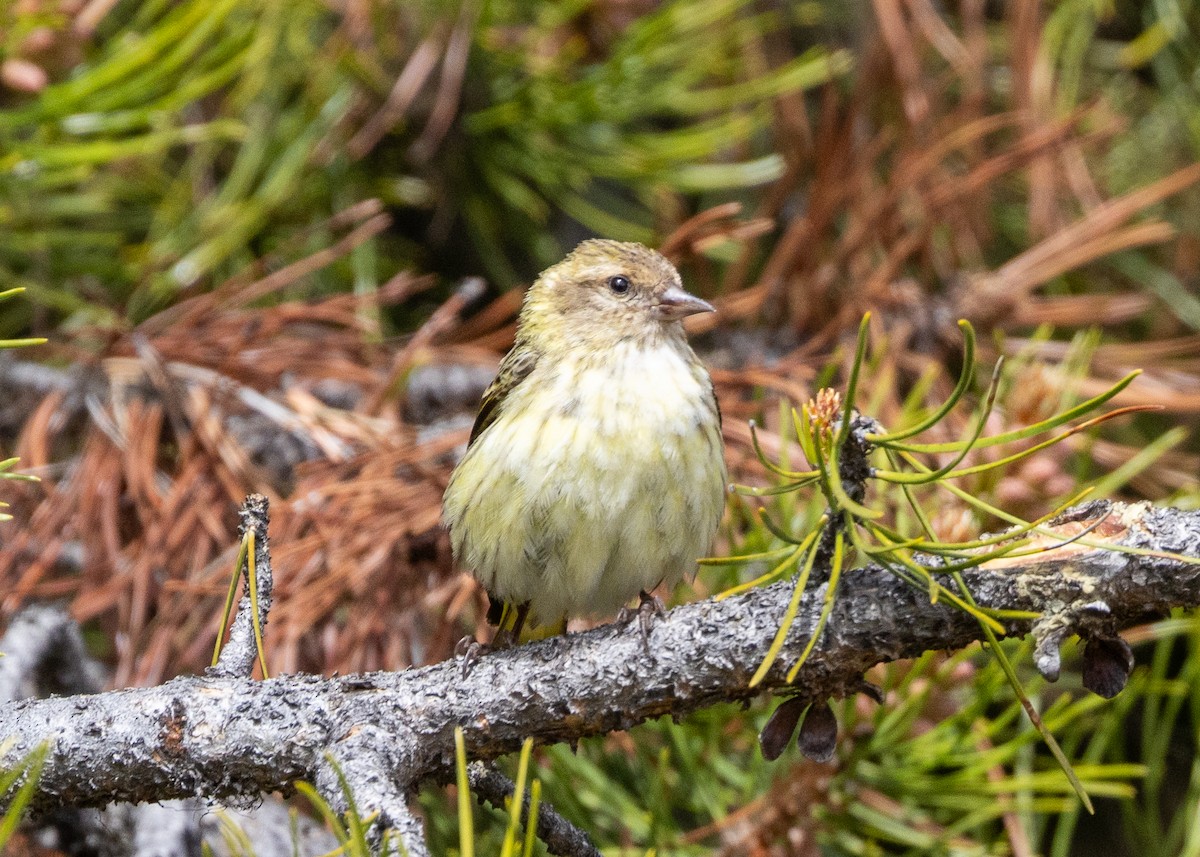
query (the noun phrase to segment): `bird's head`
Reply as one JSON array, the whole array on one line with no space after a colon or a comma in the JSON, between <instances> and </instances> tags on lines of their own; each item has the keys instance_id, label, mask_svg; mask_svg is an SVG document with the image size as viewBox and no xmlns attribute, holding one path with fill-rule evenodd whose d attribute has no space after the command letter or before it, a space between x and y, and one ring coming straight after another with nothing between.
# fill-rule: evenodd
<instances>
[{"instance_id":1,"label":"bird's head","mask_svg":"<svg viewBox=\"0 0 1200 857\"><path fill-rule=\"evenodd\" d=\"M589 338L615 336L622 338L660 337L664 332L682 333L679 322L688 315L715 310L711 304L685 291L675 267L662 255L640 244L598 239L583 242L560 262L543 272L530 290L522 323L566 325L571 335Z\"/></svg>"}]
</instances>

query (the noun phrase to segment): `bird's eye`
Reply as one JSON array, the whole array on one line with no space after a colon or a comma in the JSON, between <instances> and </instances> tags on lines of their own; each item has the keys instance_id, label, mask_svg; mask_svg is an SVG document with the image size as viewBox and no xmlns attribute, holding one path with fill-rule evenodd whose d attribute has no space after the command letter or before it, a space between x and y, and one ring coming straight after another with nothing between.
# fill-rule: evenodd
<instances>
[{"instance_id":1,"label":"bird's eye","mask_svg":"<svg viewBox=\"0 0 1200 857\"><path fill-rule=\"evenodd\" d=\"M626 293L630 288L630 281L624 276L619 275L608 278L608 285L613 292L620 294Z\"/></svg>"}]
</instances>

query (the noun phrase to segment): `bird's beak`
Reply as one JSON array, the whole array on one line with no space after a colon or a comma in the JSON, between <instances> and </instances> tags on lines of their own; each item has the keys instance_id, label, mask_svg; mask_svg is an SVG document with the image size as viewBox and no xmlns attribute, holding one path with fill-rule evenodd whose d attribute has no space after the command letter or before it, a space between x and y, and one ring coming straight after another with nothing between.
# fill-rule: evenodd
<instances>
[{"instance_id":1,"label":"bird's beak","mask_svg":"<svg viewBox=\"0 0 1200 857\"><path fill-rule=\"evenodd\" d=\"M690 315L703 312L712 312L716 309L709 303L687 292L677 285L673 285L661 295L655 308L660 318L667 320L679 320Z\"/></svg>"}]
</instances>

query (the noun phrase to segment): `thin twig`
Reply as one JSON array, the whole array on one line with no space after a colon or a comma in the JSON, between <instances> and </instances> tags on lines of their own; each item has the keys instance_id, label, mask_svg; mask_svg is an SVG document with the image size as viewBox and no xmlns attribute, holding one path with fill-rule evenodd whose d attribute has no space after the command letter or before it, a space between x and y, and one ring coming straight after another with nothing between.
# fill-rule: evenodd
<instances>
[{"instance_id":1,"label":"thin twig","mask_svg":"<svg viewBox=\"0 0 1200 857\"><path fill-rule=\"evenodd\" d=\"M592 842L588 835L565 818L554 807L542 802L539 806L536 835L546 845L548 853L562 857L600 857L601 853ZM474 761L468 768L468 775L472 792L498 809L506 810L505 802L511 798L515 790L515 784L511 779L489 764ZM527 791L523 798L521 813L523 819L528 819L531 806L531 795Z\"/></svg>"},{"instance_id":2,"label":"thin twig","mask_svg":"<svg viewBox=\"0 0 1200 857\"><path fill-rule=\"evenodd\" d=\"M271 604L273 579L271 568L267 530L268 520L268 500L264 495L254 494L247 497L239 514L241 519L240 532L243 537L250 531L254 532L254 560L256 575L257 594L255 598L257 611L253 609L250 591L249 558L247 564L246 594L240 599L227 644L223 647L216 665L209 670L209 674L224 678L250 675L258 654L256 623L260 629L265 628ZM235 573L242 574L240 566Z\"/></svg>"}]
</instances>

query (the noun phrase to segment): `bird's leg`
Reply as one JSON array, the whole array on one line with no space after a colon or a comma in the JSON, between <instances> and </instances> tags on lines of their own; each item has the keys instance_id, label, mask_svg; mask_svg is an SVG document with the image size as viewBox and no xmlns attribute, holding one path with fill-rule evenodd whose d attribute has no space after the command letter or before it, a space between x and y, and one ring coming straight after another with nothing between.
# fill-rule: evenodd
<instances>
[{"instance_id":1,"label":"bird's leg","mask_svg":"<svg viewBox=\"0 0 1200 857\"><path fill-rule=\"evenodd\" d=\"M521 633L530 609L530 602L525 602L515 607L507 604L505 614L490 647L498 650L512 647L519 642ZM510 615L512 619L511 627L506 627Z\"/></svg>"},{"instance_id":2,"label":"bird's leg","mask_svg":"<svg viewBox=\"0 0 1200 857\"><path fill-rule=\"evenodd\" d=\"M637 613L644 644L647 650L649 650L648 639L655 620L665 615L665 609L663 601L642 589L639 593L639 605L637 609Z\"/></svg>"},{"instance_id":3,"label":"bird's leg","mask_svg":"<svg viewBox=\"0 0 1200 857\"><path fill-rule=\"evenodd\" d=\"M618 612L617 621L625 624L636 618L638 622L644 649L649 654L649 635L653 627L654 620L666 614L662 601L644 589L639 592L639 605L634 611L625 606Z\"/></svg>"}]
</instances>

